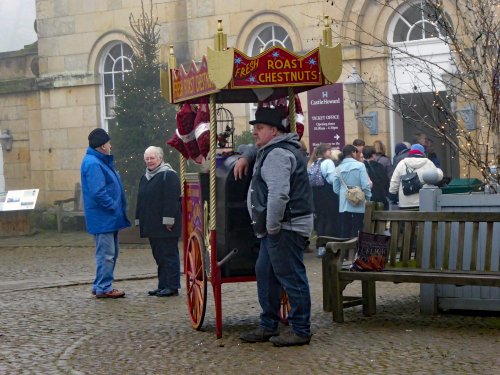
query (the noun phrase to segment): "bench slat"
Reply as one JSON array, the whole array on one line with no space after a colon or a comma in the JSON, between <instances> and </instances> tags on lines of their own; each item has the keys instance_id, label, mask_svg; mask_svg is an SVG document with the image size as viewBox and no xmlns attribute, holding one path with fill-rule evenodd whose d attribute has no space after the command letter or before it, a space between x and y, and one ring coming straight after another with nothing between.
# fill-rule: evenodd
<instances>
[{"instance_id":1,"label":"bench slat","mask_svg":"<svg viewBox=\"0 0 500 375\"><path fill-rule=\"evenodd\" d=\"M456 262L455 269L458 270L463 270L463 263L465 236L465 222L460 222L459 224L458 241L457 249Z\"/></svg>"},{"instance_id":2,"label":"bench slat","mask_svg":"<svg viewBox=\"0 0 500 375\"><path fill-rule=\"evenodd\" d=\"M487 227L486 242L485 263L485 267L483 268L487 271L491 271L492 269L491 260L493 243L492 245L493 239L493 224L492 222L488 222L486 226ZM498 264L496 270L497 272L498 270Z\"/></svg>"},{"instance_id":3,"label":"bench slat","mask_svg":"<svg viewBox=\"0 0 500 375\"><path fill-rule=\"evenodd\" d=\"M418 268L422 267L423 255L424 235L424 228L420 228L420 230L418 230L417 243L417 247L415 257L416 261L416 265Z\"/></svg>"},{"instance_id":4,"label":"bench slat","mask_svg":"<svg viewBox=\"0 0 500 375\"><path fill-rule=\"evenodd\" d=\"M479 241L478 242L479 236L479 223L475 221L472 225L472 238L471 257L469 267L470 270L477 270L477 254L478 254L480 250Z\"/></svg>"},{"instance_id":5,"label":"bench slat","mask_svg":"<svg viewBox=\"0 0 500 375\"><path fill-rule=\"evenodd\" d=\"M435 212L413 211L382 211L374 210L371 214L371 220L380 220L411 221L438 221L443 222L447 221L456 222L472 222L476 221L481 222L500 222L500 212Z\"/></svg>"},{"instance_id":6,"label":"bench slat","mask_svg":"<svg viewBox=\"0 0 500 375\"><path fill-rule=\"evenodd\" d=\"M429 268L436 269L437 267L437 249L438 227L438 222L432 222L431 227L431 241L430 245L429 264ZM423 223L423 226L425 226L425 223Z\"/></svg>"},{"instance_id":7,"label":"bench slat","mask_svg":"<svg viewBox=\"0 0 500 375\"><path fill-rule=\"evenodd\" d=\"M401 256L401 259L403 266L408 267L409 263L411 247L411 237L413 228L413 224L414 223L410 222L409 223L405 223L404 228L403 248Z\"/></svg>"},{"instance_id":8,"label":"bench slat","mask_svg":"<svg viewBox=\"0 0 500 375\"><path fill-rule=\"evenodd\" d=\"M391 227L390 231L393 235L391 236L390 247L390 254L389 263L391 266L395 266L397 261L397 257L398 243L400 229L399 222L397 221L391 221L390 225Z\"/></svg>"},{"instance_id":9,"label":"bench slat","mask_svg":"<svg viewBox=\"0 0 500 375\"><path fill-rule=\"evenodd\" d=\"M492 273L488 274L476 273L469 271L465 273L438 271L419 270L415 269L409 270L399 270L387 269L382 272L357 272L343 271L339 272L339 278L343 281L352 281L356 280L367 281L374 281L393 282L400 283L404 282L430 284L472 285L479 286L493 286L500 287L500 273Z\"/></svg>"},{"instance_id":10,"label":"bench slat","mask_svg":"<svg viewBox=\"0 0 500 375\"><path fill-rule=\"evenodd\" d=\"M451 239L451 235L452 227L451 222L446 222L444 225L445 234L444 239L444 243L443 264L443 268L445 269L449 269L449 260L451 247L450 243Z\"/></svg>"}]
</instances>

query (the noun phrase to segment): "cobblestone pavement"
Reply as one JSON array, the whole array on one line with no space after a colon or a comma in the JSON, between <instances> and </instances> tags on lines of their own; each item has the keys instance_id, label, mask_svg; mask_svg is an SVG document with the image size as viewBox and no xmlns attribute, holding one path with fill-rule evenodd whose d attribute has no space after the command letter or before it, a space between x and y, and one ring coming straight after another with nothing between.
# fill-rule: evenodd
<instances>
[{"instance_id":1,"label":"cobblestone pavement","mask_svg":"<svg viewBox=\"0 0 500 375\"><path fill-rule=\"evenodd\" d=\"M180 297L160 298L147 296L146 291L156 286L154 261L146 245L123 245L115 274L119 280L115 285L126 290L126 298L118 300L96 300L90 296L90 284L94 271L92 237L80 232L59 234L48 232L28 237L0 239L0 374L341 374L500 374L500 315L467 315L445 314L426 316L418 313L418 285L378 283L378 315L364 319L359 308L347 310L345 324L332 323L331 314L322 311L320 260L308 253L306 259L313 301L313 338L309 347L275 348L270 343L244 344L239 341L239 334L257 324L259 311L254 282L223 284L223 339L215 338L215 317L213 297L210 292L203 331L196 331L191 328L182 288ZM348 288L359 292L360 286L352 283Z\"/></svg>"}]
</instances>

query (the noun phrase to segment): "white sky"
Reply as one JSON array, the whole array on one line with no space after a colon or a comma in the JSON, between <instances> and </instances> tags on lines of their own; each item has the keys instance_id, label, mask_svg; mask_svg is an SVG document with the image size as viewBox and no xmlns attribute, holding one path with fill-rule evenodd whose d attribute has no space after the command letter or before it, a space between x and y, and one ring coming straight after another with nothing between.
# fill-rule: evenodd
<instances>
[{"instance_id":1,"label":"white sky","mask_svg":"<svg viewBox=\"0 0 500 375\"><path fill-rule=\"evenodd\" d=\"M0 0L0 52L13 51L22 49L26 45L36 42L37 38L34 28L34 23L36 16L36 11L35 0Z\"/></svg>"}]
</instances>

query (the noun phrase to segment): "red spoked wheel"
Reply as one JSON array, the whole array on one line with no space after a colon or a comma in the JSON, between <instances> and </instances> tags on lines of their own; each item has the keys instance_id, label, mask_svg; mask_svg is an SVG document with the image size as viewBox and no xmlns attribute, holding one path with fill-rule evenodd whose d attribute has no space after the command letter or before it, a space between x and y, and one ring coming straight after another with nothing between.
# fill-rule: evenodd
<instances>
[{"instance_id":1,"label":"red spoked wheel","mask_svg":"<svg viewBox=\"0 0 500 375\"><path fill-rule=\"evenodd\" d=\"M188 308L193 328L197 330L200 330L204 320L206 310L207 298L207 279L204 256L205 248L202 235L198 230L194 230L189 237L186 254L186 280L187 300Z\"/></svg>"},{"instance_id":2,"label":"red spoked wheel","mask_svg":"<svg viewBox=\"0 0 500 375\"><path fill-rule=\"evenodd\" d=\"M291 309L287 293L283 290L282 289L280 300L280 309L279 313L280 319L283 324L288 325L288 316Z\"/></svg>"}]
</instances>

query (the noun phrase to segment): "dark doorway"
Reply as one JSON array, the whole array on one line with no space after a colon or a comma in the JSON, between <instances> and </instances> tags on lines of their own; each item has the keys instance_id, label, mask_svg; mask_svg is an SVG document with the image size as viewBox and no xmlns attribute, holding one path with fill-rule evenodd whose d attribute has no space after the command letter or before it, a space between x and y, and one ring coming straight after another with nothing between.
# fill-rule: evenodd
<instances>
[{"instance_id":1,"label":"dark doorway","mask_svg":"<svg viewBox=\"0 0 500 375\"><path fill-rule=\"evenodd\" d=\"M450 137L454 142L457 127L456 123L451 115L450 105L449 101L446 97L446 92L441 92L437 95L431 92L420 92L422 93L394 95L395 102L399 105L402 117L403 129L403 136L404 140L412 143L421 143L425 146L428 153L434 153L443 171L445 177L460 177L459 157L457 153L450 145Z\"/></svg>"}]
</instances>

